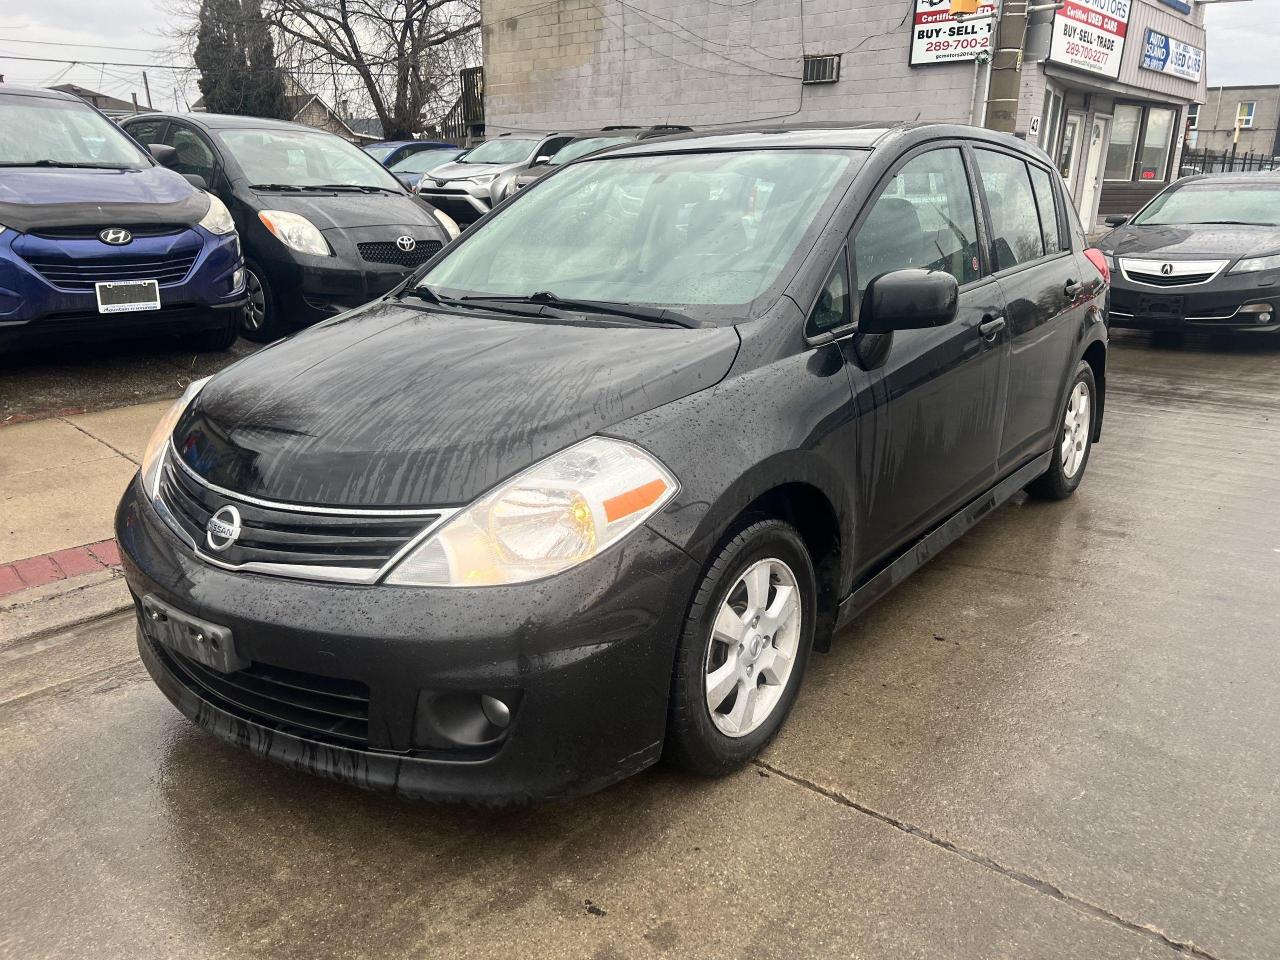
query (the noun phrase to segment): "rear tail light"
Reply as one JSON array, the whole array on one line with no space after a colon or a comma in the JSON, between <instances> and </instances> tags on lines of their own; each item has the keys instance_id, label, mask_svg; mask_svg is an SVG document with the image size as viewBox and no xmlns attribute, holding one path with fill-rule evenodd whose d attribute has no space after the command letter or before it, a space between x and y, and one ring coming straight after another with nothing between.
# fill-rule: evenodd
<instances>
[{"instance_id":1,"label":"rear tail light","mask_svg":"<svg viewBox=\"0 0 1280 960\"><path fill-rule=\"evenodd\" d=\"M1083 253L1098 270L1105 283L1109 284L1110 280L1110 270L1107 261L1106 255L1096 248L1088 248Z\"/></svg>"}]
</instances>

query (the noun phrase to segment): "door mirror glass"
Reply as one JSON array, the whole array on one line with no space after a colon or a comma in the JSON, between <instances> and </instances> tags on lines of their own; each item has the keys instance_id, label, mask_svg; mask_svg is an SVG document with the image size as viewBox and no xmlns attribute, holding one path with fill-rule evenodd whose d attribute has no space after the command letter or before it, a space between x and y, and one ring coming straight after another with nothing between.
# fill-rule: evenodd
<instances>
[{"instance_id":1,"label":"door mirror glass","mask_svg":"<svg viewBox=\"0 0 1280 960\"><path fill-rule=\"evenodd\" d=\"M870 281L863 295L858 325L859 332L866 334L886 333L898 330L922 329L945 325L955 320L958 304L958 283L953 275L945 271L910 268L882 274Z\"/></svg>"},{"instance_id":2,"label":"door mirror glass","mask_svg":"<svg viewBox=\"0 0 1280 960\"><path fill-rule=\"evenodd\" d=\"M1119 227L1129 222L1129 217L1121 215L1113 215L1105 218L1104 223L1110 227Z\"/></svg>"},{"instance_id":3,"label":"door mirror glass","mask_svg":"<svg viewBox=\"0 0 1280 960\"><path fill-rule=\"evenodd\" d=\"M152 156L163 166L172 168L178 163L178 155L176 150L172 147L164 144L156 143L152 143L148 145L148 149Z\"/></svg>"}]
</instances>

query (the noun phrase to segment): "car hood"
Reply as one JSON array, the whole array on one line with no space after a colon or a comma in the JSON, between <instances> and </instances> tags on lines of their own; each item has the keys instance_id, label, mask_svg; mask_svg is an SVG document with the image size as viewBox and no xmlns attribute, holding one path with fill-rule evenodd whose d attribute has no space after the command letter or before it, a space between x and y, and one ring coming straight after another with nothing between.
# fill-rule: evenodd
<instances>
[{"instance_id":1,"label":"car hood","mask_svg":"<svg viewBox=\"0 0 1280 960\"><path fill-rule=\"evenodd\" d=\"M448 162L429 171L426 176L433 180L468 179L476 176L502 173L522 167L522 163L497 164Z\"/></svg>"},{"instance_id":2,"label":"car hood","mask_svg":"<svg viewBox=\"0 0 1280 960\"><path fill-rule=\"evenodd\" d=\"M0 168L0 224L23 233L37 227L106 226L116 224L197 223L208 210L208 197L177 173L157 165L137 170L110 170L47 168Z\"/></svg>"},{"instance_id":3,"label":"car hood","mask_svg":"<svg viewBox=\"0 0 1280 960\"><path fill-rule=\"evenodd\" d=\"M1120 256L1179 259L1228 258L1273 253L1280 249L1280 228L1264 226L1224 225L1123 225L1102 238L1097 245L1105 252Z\"/></svg>"},{"instance_id":4,"label":"car hood","mask_svg":"<svg viewBox=\"0 0 1280 960\"><path fill-rule=\"evenodd\" d=\"M251 496L284 502L353 507L449 506L465 504L531 464L616 423L716 384L728 372L739 346L733 327L682 328L584 325L437 312L383 300L356 313L329 321L240 361L210 380L179 422L173 439L185 462L209 482Z\"/></svg>"},{"instance_id":5,"label":"car hood","mask_svg":"<svg viewBox=\"0 0 1280 960\"><path fill-rule=\"evenodd\" d=\"M256 194L260 209L272 209L303 215L322 231L374 226L419 226L440 228L427 206L415 198L404 194L343 192L334 194L312 193L261 192Z\"/></svg>"}]
</instances>

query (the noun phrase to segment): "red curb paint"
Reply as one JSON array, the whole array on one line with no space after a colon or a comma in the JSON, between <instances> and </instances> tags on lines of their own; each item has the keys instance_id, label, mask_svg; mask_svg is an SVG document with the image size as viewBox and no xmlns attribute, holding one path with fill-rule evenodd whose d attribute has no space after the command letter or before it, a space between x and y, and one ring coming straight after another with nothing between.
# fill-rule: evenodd
<instances>
[{"instance_id":1,"label":"red curb paint","mask_svg":"<svg viewBox=\"0 0 1280 960\"><path fill-rule=\"evenodd\" d=\"M42 585L64 578L61 572L48 555L16 561L12 564L15 571L26 587L33 587Z\"/></svg>"},{"instance_id":2,"label":"red curb paint","mask_svg":"<svg viewBox=\"0 0 1280 960\"><path fill-rule=\"evenodd\" d=\"M58 566L64 576L68 578L101 570L104 565L90 553L87 547L82 546L54 552L48 556Z\"/></svg>"},{"instance_id":3,"label":"red curb paint","mask_svg":"<svg viewBox=\"0 0 1280 960\"><path fill-rule=\"evenodd\" d=\"M122 562L118 547L114 539L111 539L88 545L87 549L96 559L106 566L118 566Z\"/></svg>"},{"instance_id":4,"label":"red curb paint","mask_svg":"<svg viewBox=\"0 0 1280 960\"><path fill-rule=\"evenodd\" d=\"M10 563L0 567L0 597L12 593L25 588L25 585Z\"/></svg>"},{"instance_id":5,"label":"red curb paint","mask_svg":"<svg viewBox=\"0 0 1280 960\"><path fill-rule=\"evenodd\" d=\"M97 543L80 546L0 565L0 597L15 593L30 588L99 571L106 567L120 566L121 562L118 546L114 540L105 540Z\"/></svg>"}]
</instances>

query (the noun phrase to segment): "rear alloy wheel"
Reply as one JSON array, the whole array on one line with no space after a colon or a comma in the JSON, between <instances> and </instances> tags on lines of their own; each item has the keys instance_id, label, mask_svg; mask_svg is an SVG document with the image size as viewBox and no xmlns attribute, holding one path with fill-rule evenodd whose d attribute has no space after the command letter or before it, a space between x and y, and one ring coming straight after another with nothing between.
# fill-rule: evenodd
<instances>
[{"instance_id":1,"label":"rear alloy wheel","mask_svg":"<svg viewBox=\"0 0 1280 960\"><path fill-rule=\"evenodd\" d=\"M771 518L754 521L730 538L710 564L693 599L677 651L666 752L670 759L695 772L711 775L727 773L755 755L776 734L794 702L812 646L816 619L816 592L813 565L804 542L794 528L781 520Z\"/></svg>"},{"instance_id":2,"label":"rear alloy wheel","mask_svg":"<svg viewBox=\"0 0 1280 960\"><path fill-rule=\"evenodd\" d=\"M278 339L287 333L277 311L269 281L256 263L245 263L245 281L247 302L241 318L240 333L248 340L260 343L268 342Z\"/></svg>"},{"instance_id":3,"label":"rear alloy wheel","mask_svg":"<svg viewBox=\"0 0 1280 960\"><path fill-rule=\"evenodd\" d=\"M1081 481L1091 450L1096 412L1096 385L1092 370L1087 362L1081 361L1069 388L1066 401L1056 435L1049 470L1026 487L1029 494L1044 499L1064 499L1072 494Z\"/></svg>"}]
</instances>

